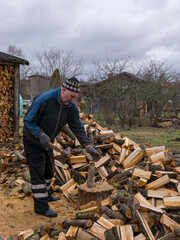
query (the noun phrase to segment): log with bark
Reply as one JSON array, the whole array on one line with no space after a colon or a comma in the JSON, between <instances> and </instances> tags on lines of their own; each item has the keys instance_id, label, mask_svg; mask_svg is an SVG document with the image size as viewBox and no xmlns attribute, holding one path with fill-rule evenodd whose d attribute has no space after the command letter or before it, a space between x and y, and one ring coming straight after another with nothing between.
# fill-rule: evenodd
<instances>
[{"instance_id":1,"label":"log with bark","mask_svg":"<svg viewBox=\"0 0 180 240\"><path fill-rule=\"evenodd\" d=\"M101 212L108 216L109 218L116 219L120 219L124 222L122 223L126 223L126 219L127 221L126 217L119 212L116 212L105 206L101 207Z\"/></svg>"},{"instance_id":2,"label":"log with bark","mask_svg":"<svg viewBox=\"0 0 180 240\"><path fill-rule=\"evenodd\" d=\"M63 229L64 228L69 228L71 226L77 226L87 228L87 227L91 227L92 225L92 220L88 219L90 220L73 219L68 219L62 222Z\"/></svg>"},{"instance_id":3,"label":"log with bark","mask_svg":"<svg viewBox=\"0 0 180 240\"><path fill-rule=\"evenodd\" d=\"M100 183L101 182L96 182L94 188L89 188L86 183L82 185L78 186L78 207L79 209L81 205L84 205L88 203L88 202L95 201L101 201L107 198L111 194L114 189L114 188L107 183L106 182Z\"/></svg>"}]
</instances>

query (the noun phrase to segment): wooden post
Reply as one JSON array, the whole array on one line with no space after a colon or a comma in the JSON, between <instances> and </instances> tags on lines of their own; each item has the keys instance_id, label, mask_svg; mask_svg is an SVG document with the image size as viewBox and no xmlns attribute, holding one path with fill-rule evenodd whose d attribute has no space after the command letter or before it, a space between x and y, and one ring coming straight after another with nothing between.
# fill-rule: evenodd
<instances>
[{"instance_id":1,"label":"wooden post","mask_svg":"<svg viewBox=\"0 0 180 240\"><path fill-rule=\"evenodd\" d=\"M19 64L15 64L15 69L14 86L14 139L18 139L19 135L19 119L20 115L19 106L19 95L20 89L19 91L20 87L20 73Z\"/></svg>"},{"instance_id":2,"label":"wooden post","mask_svg":"<svg viewBox=\"0 0 180 240\"><path fill-rule=\"evenodd\" d=\"M87 187L89 188L93 188L94 186L94 181L95 167L94 161L91 161L89 164L88 176L87 183Z\"/></svg>"}]
</instances>

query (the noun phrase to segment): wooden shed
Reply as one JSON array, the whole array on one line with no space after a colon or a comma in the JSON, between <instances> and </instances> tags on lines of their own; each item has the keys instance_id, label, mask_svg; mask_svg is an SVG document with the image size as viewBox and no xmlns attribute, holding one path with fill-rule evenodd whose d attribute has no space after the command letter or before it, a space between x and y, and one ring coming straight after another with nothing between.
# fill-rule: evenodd
<instances>
[{"instance_id":1,"label":"wooden shed","mask_svg":"<svg viewBox=\"0 0 180 240\"><path fill-rule=\"evenodd\" d=\"M16 139L19 135L19 118L20 112L19 108L20 80L20 64L23 65L29 65L29 62L21 58L1 52L0 53L0 144L7 142L8 142L9 139L14 138Z\"/></svg>"}]
</instances>

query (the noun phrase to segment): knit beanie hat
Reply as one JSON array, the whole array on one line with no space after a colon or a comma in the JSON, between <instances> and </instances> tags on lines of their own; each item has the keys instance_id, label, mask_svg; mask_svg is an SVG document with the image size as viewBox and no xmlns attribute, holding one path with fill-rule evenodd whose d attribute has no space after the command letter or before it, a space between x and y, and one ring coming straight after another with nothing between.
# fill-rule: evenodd
<instances>
[{"instance_id":1,"label":"knit beanie hat","mask_svg":"<svg viewBox=\"0 0 180 240\"><path fill-rule=\"evenodd\" d=\"M71 78L66 80L62 85L62 87L64 87L69 90L75 92L79 93L80 92L79 81L74 77Z\"/></svg>"}]
</instances>

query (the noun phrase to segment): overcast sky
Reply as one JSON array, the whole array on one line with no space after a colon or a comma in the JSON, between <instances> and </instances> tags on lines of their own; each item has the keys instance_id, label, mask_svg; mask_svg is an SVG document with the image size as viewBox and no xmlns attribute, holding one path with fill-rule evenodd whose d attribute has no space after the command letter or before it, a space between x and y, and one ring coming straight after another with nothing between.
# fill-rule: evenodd
<instances>
[{"instance_id":1,"label":"overcast sky","mask_svg":"<svg viewBox=\"0 0 180 240\"><path fill-rule=\"evenodd\" d=\"M106 59L107 55L114 57L130 57L134 63L134 66L141 63L151 56L151 58L165 62L174 70L180 72L180 66L179 62L180 58L180 0L0 0L0 51L7 52L8 45L15 45L21 48L26 59L32 64L36 58L36 52L42 50L42 47L49 48L50 47L67 50L74 50L77 57L82 57L85 64L89 64L94 60L101 60Z\"/></svg>"}]
</instances>

